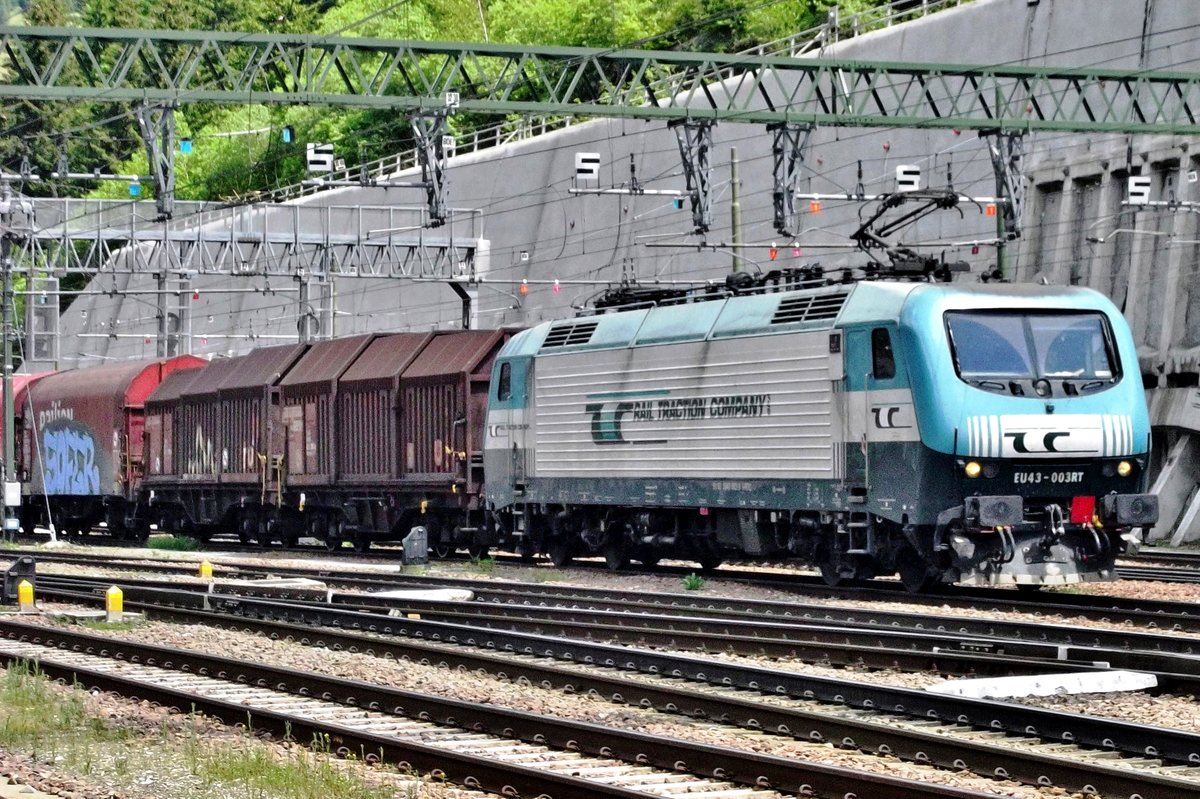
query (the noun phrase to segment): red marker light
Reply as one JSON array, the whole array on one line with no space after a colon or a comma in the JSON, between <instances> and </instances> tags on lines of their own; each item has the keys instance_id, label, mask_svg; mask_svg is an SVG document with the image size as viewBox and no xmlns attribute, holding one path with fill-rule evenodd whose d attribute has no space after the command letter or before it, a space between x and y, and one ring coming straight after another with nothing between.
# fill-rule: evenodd
<instances>
[{"instance_id":1,"label":"red marker light","mask_svg":"<svg viewBox=\"0 0 1200 799\"><path fill-rule=\"evenodd\" d=\"M529 294L529 288L527 280L523 279L519 289L519 293L523 296Z\"/></svg>"},{"instance_id":2,"label":"red marker light","mask_svg":"<svg viewBox=\"0 0 1200 799\"><path fill-rule=\"evenodd\" d=\"M555 279L552 290L554 294L559 294L561 291L561 287L558 279Z\"/></svg>"},{"instance_id":3,"label":"red marker light","mask_svg":"<svg viewBox=\"0 0 1200 799\"><path fill-rule=\"evenodd\" d=\"M192 300L197 302L200 298L200 294L197 290L192 293Z\"/></svg>"},{"instance_id":4,"label":"red marker light","mask_svg":"<svg viewBox=\"0 0 1200 799\"><path fill-rule=\"evenodd\" d=\"M777 259L778 253L778 249L773 246L769 248L768 255L770 260L773 261Z\"/></svg>"},{"instance_id":5,"label":"red marker light","mask_svg":"<svg viewBox=\"0 0 1200 799\"><path fill-rule=\"evenodd\" d=\"M819 213L822 208L821 202L817 200L811 201L809 206L810 212L815 213Z\"/></svg>"},{"instance_id":6,"label":"red marker light","mask_svg":"<svg viewBox=\"0 0 1200 799\"><path fill-rule=\"evenodd\" d=\"M995 204L988 204L985 209L987 216L992 217L997 216L997 208Z\"/></svg>"}]
</instances>

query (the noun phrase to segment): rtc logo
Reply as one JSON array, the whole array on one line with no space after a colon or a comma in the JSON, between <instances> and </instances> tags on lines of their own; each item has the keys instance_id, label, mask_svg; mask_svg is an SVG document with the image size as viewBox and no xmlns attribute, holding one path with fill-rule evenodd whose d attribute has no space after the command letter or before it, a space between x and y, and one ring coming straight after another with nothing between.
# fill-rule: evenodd
<instances>
[{"instance_id":1,"label":"rtc logo","mask_svg":"<svg viewBox=\"0 0 1200 799\"><path fill-rule=\"evenodd\" d=\"M872 406L872 410L874 418L874 424L877 429L909 429L912 425L905 423L905 418L901 415L902 407L898 406Z\"/></svg>"},{"instance_id":2,"label":"rtc logo","mask_svg":"<svg viewBox=\"0 0 1200 799\"><path fill-rule=\"evenodd\" d=\"M622 435L621 426L622 417L633 409L633 404L629 402L618 402L606 408L604 403L590 403L585 406L585 412L591 415L591 434L593 442L598 445L626 444L630 442L625 441Z\"/></svg>"},{"instance_id":3,"label":"rtc logo","mask_svg":"<svg viewBox=\"0 0 1200 799\"><path fill-rule=\"evenodd\" d=\"M1071 449L1067 440L1071 434L1066 431L1053 431L1045 432L1040 431L1021 431L1005 432L1004 437L1010 440L1013 450L1020 454L1051 453L1071 453L1090 452L1091 448L1077 449Z\"/></svg>"}]
</instances>

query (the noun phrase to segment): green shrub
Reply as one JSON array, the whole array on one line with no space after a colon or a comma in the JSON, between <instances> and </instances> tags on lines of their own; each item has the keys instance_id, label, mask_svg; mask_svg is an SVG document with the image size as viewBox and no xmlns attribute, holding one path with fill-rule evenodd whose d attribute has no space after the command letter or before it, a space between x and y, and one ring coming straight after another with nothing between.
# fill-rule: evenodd
<instances>
[{"instance_id":1,"label":"green shrub","mask_svg":"<svg viewBox=\"0 0 1200 799\"><path fill-rule=\"evenodd\" d=\"M150 538L147 543L147 546L152 549L180 551L196 551L200 549L200 544L196 539L184 536L171 536L155 536Z\"/></svg>"}]
</instances>

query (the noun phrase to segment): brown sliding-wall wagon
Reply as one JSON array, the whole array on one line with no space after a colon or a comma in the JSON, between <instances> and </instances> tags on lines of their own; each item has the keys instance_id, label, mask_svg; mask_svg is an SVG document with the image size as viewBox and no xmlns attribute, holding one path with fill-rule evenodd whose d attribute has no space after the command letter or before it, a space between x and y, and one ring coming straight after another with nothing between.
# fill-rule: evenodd
<instances>
[{"instance_id":1,"label":"brown sliding-wall wagon","mask_svg":"<svg viewBox=\"0 0 1200 799\"><path fill-rule=\"evenodd\" d=\"M402 540L415 525L426 526L431 547L443 554L459 547L481 552L486 546L480 503L484 414L492 361L509 334L501 331L380 334L259 350L247 356L214 361L195 375L166 382L147 404L147 457L151 467L145 486L145 523L206 538L219 532L236 532L244 542L292 544L302 537L317 538L333 550L348 542L363 550L375 541Z\"/></svg>"}]
</instances>

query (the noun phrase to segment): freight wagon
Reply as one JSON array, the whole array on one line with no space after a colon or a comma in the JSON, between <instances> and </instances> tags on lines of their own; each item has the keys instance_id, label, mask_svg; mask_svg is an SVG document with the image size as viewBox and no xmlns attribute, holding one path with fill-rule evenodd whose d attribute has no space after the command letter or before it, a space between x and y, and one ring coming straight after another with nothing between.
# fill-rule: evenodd
<instances>
[{"instance_id":1,"label":"freight wagon","mask_svg":"<svg viewBox=\"0 0 1200 799\"><path fill-rule=\"evenodd\" d=\"M375 541L402 539L417 523L425 526L435 550L444 552L461 547L483 552L484 517L478 501L482 485L482 430L491 362L508 335L498 330L418 334L367 335L324 342L268 348L244 356L215 361L200 370L165 381L147 403L147 459L150 464L140 514L142 525L204 537L232 529L246 542L294 544L301 536L317 537L333 550L348 541L361 551Z\"/></svg>"},{"instance_id":2,"label":"freight wagon","mask_svg":"<svg viewBox=\"0 0 1200 799\"><path fill-rule=\"evenodd\" d=\"M165 359L113 364L48 374L30 382L17 394L16 415L20 443L19 469L24 479L21 523L25 530L52 523L65 532L84 534L103 524L114 537L138 537L143 533L132 520L144 473L143 453L144 403L167 375L204 364L204 360L187 355Z\"/></svg>"}]
</instances>

